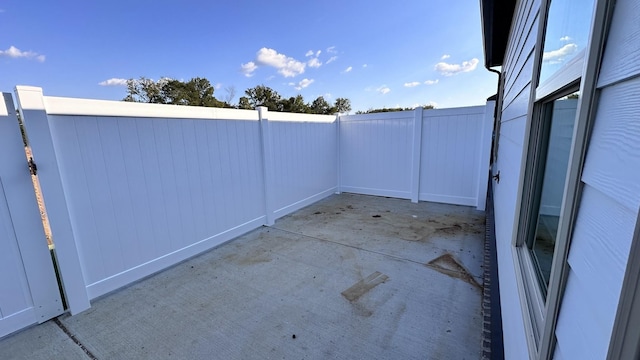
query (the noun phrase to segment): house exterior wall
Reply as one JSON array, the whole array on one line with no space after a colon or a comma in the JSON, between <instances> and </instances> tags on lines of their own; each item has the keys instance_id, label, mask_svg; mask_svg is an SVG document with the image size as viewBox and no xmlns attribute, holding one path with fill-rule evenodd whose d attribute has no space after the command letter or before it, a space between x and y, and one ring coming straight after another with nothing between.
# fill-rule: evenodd
<instances>
[{"instance_id":1,"label":"house exterior wall","mask_svg":"<svg viewBox=\"0 0 640 360\"><path fill-rule=\"evenodd\" d=\"M632 239L640 206L640 92L640 27L637 20L640 16L640 4L633 0L617 0L597 84L598 92L596 108L582 175L582 190L568 256L568 276L555 330L556 343L554 359L603 359L607 355ZM503 68L504 84L497 160L493 167L494 174L500 171L500 182L493 184L498 259L505 353L507 359L528 358L526 323L523 319L527 316L521 305L514 267L513 241L517 225L520 172L525 162L523 157L525 130L531 99L534 51L539 21L540 1L519 1L515 11ZM556 204L549 203L548 211L555 212Z\"/></svg>"},{"instance_id":2,"label":"house exterior wall","mask_svg":"<svg viewBox=\"0 0 640 360\"><path fill-rule=\"evenodd\" d=\"M584 358L603 359L607 354L621 289L640 204L640 64L640 24L640 2L632 0L617 0L598 80L599 98L582 177L583 191L568 258L569 275L556 330L557 344L555 356L564 359Z\"/></svg>"},{"instance_id":3,"label":"house exterior wall","mask_svg":"<svg viewBox=\"0 0 640 360\"><path fill-rule=\"evenodd\" d=\"M518 293L512 242L518 218L516 209L520 174L524 162L522 156L524 148L525 129L531 93L531 83L533 75L534 50L538 28L538 18L540 6L540 0L520 1L515 11L503 68L504 83L501 119L497 159L492 168L494 174L500 173L500 182L493 182L496 235L496 246L498 261L505 355L505 359L524 359L529 357L521 304Z\"/></svg>"}]
</instances>

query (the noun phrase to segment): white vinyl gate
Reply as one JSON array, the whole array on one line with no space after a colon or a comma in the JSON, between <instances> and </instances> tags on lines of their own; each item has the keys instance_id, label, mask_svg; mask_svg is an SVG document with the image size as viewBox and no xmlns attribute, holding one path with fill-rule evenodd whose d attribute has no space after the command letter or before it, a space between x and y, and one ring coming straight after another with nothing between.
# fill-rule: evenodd
<instances>
[{"instance_id":1,"label":"white vinyl gate","mask_svg":"<svg viewBox=\"0 0 640 360\"><path fill-rule=\"evenodd\" d=\"M30 325L43 322L59 315L64 311L52 259L47 244L35 196L16 114L10 93L1 93L0 104L0 338Z\"/></svg>"}]
</instances>

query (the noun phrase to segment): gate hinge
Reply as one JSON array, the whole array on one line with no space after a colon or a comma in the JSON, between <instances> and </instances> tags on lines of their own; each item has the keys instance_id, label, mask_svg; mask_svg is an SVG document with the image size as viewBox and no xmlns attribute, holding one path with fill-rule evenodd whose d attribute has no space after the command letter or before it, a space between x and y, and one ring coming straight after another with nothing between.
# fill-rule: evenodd
<instances>
[{"instance_id":1,"label":"gate hinge","mask_svg":"<svg viewBox=\"0 0 640 360\"><path fill-rule=\"evenodd\" d=\"M30 157L28 161L28 164L31 175L37 175L37 166L32 157Z\"/></svg>"}]
</instances>

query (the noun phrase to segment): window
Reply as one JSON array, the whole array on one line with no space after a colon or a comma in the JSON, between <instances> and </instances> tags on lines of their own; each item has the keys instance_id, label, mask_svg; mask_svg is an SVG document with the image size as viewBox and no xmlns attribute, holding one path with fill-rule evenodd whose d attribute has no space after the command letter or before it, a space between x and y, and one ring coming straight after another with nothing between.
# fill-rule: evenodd
<instances>
[{"instance_id":1,"label":"window","mask_svg":"<svg viewBox=\"0 0 640 360\"><path fill-rule=\"evenodd\" d=\"M568 95L559 97L539 104L541 108L533 146L536 156L533 173L530 179L532 191L528 194L529 212L528 223L524 224L525 231L523 244L528 250L534 269L541 296L546 299L550 277L555 246L559 224L570 153L579 96L577 91Z\"/></svg>"},{"instance_id":2,"label":"window","mask_svg":"<svg viewBox=\"0 0 640 360\"><path fill-rule=\"evenodd\" d=\"M540 13L541 25L538 36L537 63L534 68L532 104L528 121L526 157L521 190L519 223L515 243L518 276L525 319L528 325L530 354L532 358L548 358L553 352L555 327L564 279L562 273L566 268L566 258L573 220L576 214L579 197L580 176L588 135L588 116L595 89L595 71L591 70L598 60L587 63L602 49L589 44L595 33L599 43L602 37L602 30L594 31L596 22L599 28L604 26L604 16L594 17L596 6L603 9L608 0L543 0Z\"/></svg>"}]
</instances>

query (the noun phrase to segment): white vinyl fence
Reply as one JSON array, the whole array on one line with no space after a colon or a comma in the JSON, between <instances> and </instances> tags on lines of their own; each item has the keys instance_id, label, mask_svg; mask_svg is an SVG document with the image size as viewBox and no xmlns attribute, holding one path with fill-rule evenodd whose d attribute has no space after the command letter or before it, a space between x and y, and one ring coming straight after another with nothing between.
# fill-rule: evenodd
<instances>
[{"instance_id":1,"label":"white vinyl fence","mask_svg":"<svg viewBox=\"0 0 640 360\"><path fill-rule=\"evenodd\" d=\"M411 111L341 116L339 120L340 132L340 191L404 198L417 202L421 200L475 206L484 211L487 183L494 102L488 102L486 106L460 108L427 110L418 109Z\"/></svg>"},{"instance_id":2,"label":"white vinyl fence","mask_svg":"<svg viewBox=\"0 0 640 360\"><path fill-rule=\"evenodd\" d=\"M35 157L38 161L40 179L58 252L78 252L82 273L61 271L69 299L80 298L77 312L88 306L88 301L213 247L329 195L337 190L336 163L336 124L334 116L307 115L301 114L286 118L274 113L274 121L269 121L266 109L259 111L202 108L46 97L39 88L18 87L17 94ZM67 284L76 284L75 289L70 289Z\"/></svg>"},{"instance_id":3,"label":"white vinyl fence","mask_svg":"<svg viewBox=\"0 0 640 360\"><path fill-rule=\"evenodd\" d=\"M49 216L65 294L72 314L88 308L91 300L211 248L260 226L273 224L276 219L340 191L469 205L484 209L493 105L468 108L344 116L293 114L278 112L193 107L65 98L43 96L42 89L33 87L17 87L16 94L34 156Z\"/></svg>"}]
</instances>

